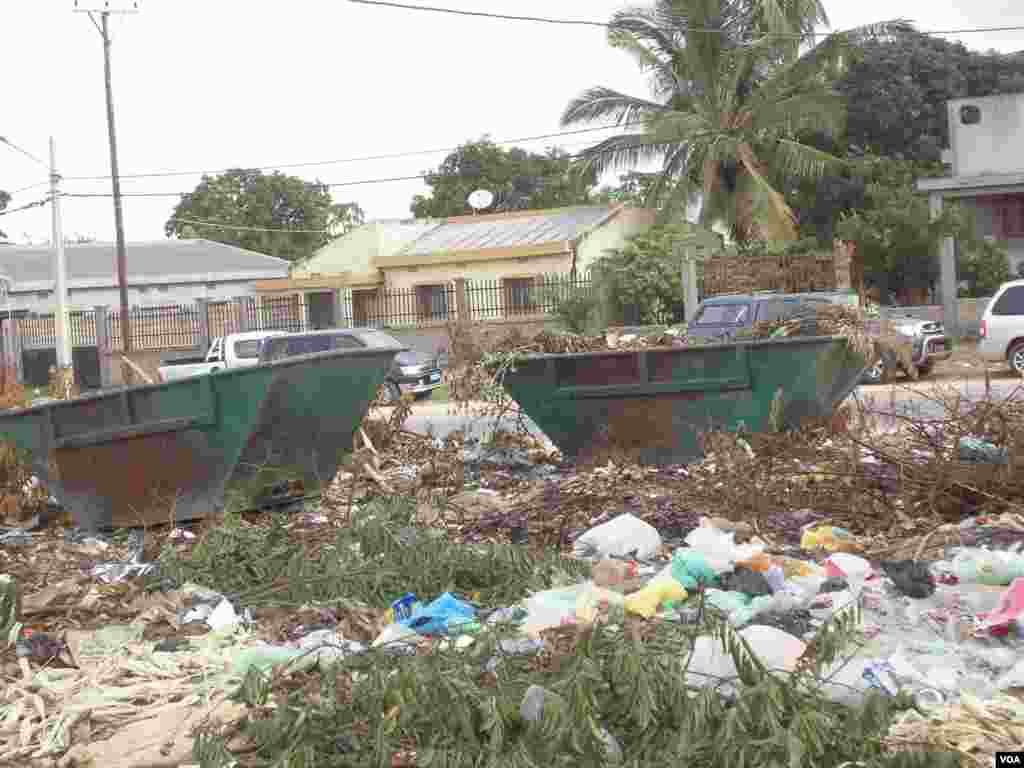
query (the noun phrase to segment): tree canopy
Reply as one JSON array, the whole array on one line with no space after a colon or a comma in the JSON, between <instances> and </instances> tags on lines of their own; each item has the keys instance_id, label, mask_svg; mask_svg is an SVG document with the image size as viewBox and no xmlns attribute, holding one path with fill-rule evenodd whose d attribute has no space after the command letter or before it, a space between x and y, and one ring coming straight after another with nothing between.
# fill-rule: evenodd
<instances>
[{"instance_id":1,"label":"tree canopy","mask_svg":"<svg viewBox=\"0 0 1024 768\"><path fill-rule=\"evenodd\" d=\"M847 101L848 111L844 140L850 145L874 154L933 162L940 159L941 148L948 145L946 102L951 99L1018 92L1024 92L1024 55L973 51L963 45L907 28L885 39L869 39L857 41L857 55L835 86Z\"/></svg>"},{"instance_id":2,"label":"tree canopy","mask_svg":"<svg viewBox=\"0 0 1024 768\"><path fill-rule=\"evenodd\" d=\"M585 91L569 103L562 116L562 125L612 121L633 130L600 142L582 153L587 167L601 172L619 168L635 168L641 161L660 160L661 172L648 191L648 200L665 211L675 211L699 193L702 201L701 224L724 223L738 242L757 239L791 241L798 237L795 216L777 182L778 177L818 178L838 159L800 138L813 133L838 134L843 126L844 98L832 85L848 64L851 43L889 30L887 24L831 35L801 54L801 44L811 42L814 27L828 21L818 0L658 0L650 7L626 9L613 15L608 34L610 44L630 54L650 76L652 98L646 99L598 86Z\"/></svg>"},{"instance_id":3,"label":"tree canopy","mask_svg":"<svg viewBox=\"0 0 1024 768\"><path fill-rule=\"evenodd\" d=\"M193 192L183 196L164 227L168 237L209 239L293 261L311 256L316 250L364 221L364 213L357 203L335 204L327 185L276 172L267 175L257 170L233 169L216 176L204 176Z\"/></svg>"},{"instance_id":4,"label":"tree canopy","mask_svg":"<svg viewBox=\"0 0 1024 768\"><path fill-rule=\"evenodd\" d=\"M551 148L542 153L535 153L516 147L506 149L495 144L486 136L480 140L467 142L446 157L437 169L425 172L425 182L431 188L429 195L415 195L410 210L418 218L439 218L469 214L473 212L467 202L468 195L479 188L494 193L494 202L486 212L500 212L513 210L553 208L590 202L590 191L596 184L596 175L591 171L580 171L574 168L571 155L559 148Z\"/></svg>"}]
</instances>

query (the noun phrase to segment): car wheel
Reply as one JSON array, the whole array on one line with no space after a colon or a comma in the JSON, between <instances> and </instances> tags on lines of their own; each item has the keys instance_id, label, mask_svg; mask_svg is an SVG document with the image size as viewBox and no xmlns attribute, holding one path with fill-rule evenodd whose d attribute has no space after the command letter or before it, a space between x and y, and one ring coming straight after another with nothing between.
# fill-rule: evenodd
<instances>
[{"instance_id":1,"label":"car wheel","mask_svg":"<svg viewBox=\"0 0 1024 768\"><path fill-rule=\"evenodd\" d=\"M397 383L392 381L388 381L384 383L385 393L385 401L388 403L397 403L401 398L401 391Z\"/></svg>"},{"instance_id":2,"label":"car wheel","mask_svg":"<svg viewBox=\"0 0 1024 768\"><path fill-rule=\"evenodd\" d=\"M1024 376L1024 342L1019 342L1011 348L1008 354L1008 361L1011 368L1017 373Z\"/></svg>"},{"instance_id":3,"label":"car wheel","mask_svg":"<svg viewBox=\"0 0 1024 768\"><path fill-rule=\"evenodd\" d=\"M885 372L885 366L884 362L881 358L863 374L862 379L863 382L869 384L876 384L881 383Z\"/></svg>"}]
</instances>

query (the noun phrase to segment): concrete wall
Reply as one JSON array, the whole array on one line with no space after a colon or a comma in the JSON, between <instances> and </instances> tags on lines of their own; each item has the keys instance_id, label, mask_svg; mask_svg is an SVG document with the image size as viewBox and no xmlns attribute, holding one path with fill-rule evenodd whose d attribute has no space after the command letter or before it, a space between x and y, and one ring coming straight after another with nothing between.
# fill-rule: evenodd
<instances>
[{"instance_id":1,"label":"concrete wall","mask_svg":"<svg viewBox=\"0 0 1024 768\"><path fill-rule=\"evenodd\" d=\"M142 306L193 304L197 299L224 300L240 296L256 295L252 289L253 281L236 280L211 283L174 284L165 286L128 286L128 298L131 306ZM70 310L90 310L96 306L107 306L117 309L120 305L120 293L116 286L100 288L73 288L69 290L68 303ZM57 306L53 291L34 292L15 292L10 295L10 307L13 311L24 310L41 314L52 314ZM8 308L0 305L0 313Z\"/></svg>"},{"instance_id":2,"label":"concrete wall","mask_svg":"<svg viewBox=\"0 0 1024 768\"><path fill-rule=\"evenodd\" d=\"M584 272L588 270L590 265L610 250L621 248L629 237L640 233L652 226L655 220L656 214L654 210L626 208L607 222L582 238L577 247L577 270Z\"/></svg>"},{"instance_id":3,"label":"concrete wall","mask_svg":"<svg viewBox=\"0 0 1024 768\"><path fill-rule=\"evenodd\" d=\"M308 260L295 267L291 276L297 278L310 276L314 274L336 274L347 271L365 273L375 271L373 259L378 256L391 256L420 235L438 225L438 220L383 220L366 224L351 231L321 248Z\"/></svg>"},{"instance_id":4,"label":"concrete wall","mask_svg":"<svg viewBox=\"0 0 1024 768\"><path fill-rule=\"evenodd\" d=\"M1024 143L1020 140L1024 132L1024 94L1009 94L982 98L952 100L947 104L950 132L950 146L953 156L952 170L954 176L973 176L987 174L1007 174L1024 172ZM976 107L980 112L981 120L972 126L963 123L960 110L965 107Z\"/></svg>"}]
</instances>

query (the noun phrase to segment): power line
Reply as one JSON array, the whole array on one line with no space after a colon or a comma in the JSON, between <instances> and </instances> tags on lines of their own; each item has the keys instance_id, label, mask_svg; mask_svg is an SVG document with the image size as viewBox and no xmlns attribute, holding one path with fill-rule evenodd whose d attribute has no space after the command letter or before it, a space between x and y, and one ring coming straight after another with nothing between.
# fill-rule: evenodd
<instances>
[{"instance_id":1,"label":"power line","mask_svg":"<svg viewBox=\"0 0 1024 768\"><path fill-rule=\"evenodd\" d=\"M417 150L340 159L258 166L246 166L243 170L267 170L322 166L394 159L458 151L460 146L444 148ZM636 123L626 124L591 127L491 142L496 145L516 144L606 130L612 130ZM126 174L120 174L120 179L137 178L153 178L225 173L231 168L179 171L166 171ZM98 175L94 176L64 176L61 181L94 181L111 179L110 175Z\"/></svg>"},{"instance_id":2,"label":"power line","mask_svg":"<svg viewBox=\"0 0 1024 768\"><path fill-rule=\"evenodd\" d=\"M268 228L244 226L236 225L224 222L212 222L182 218L172 217L170 221L201 226L245 231L264 232L300 233L323 234L328 234L333 231L329 229L301 229L279 228Z\"/></svg>"},{"instance_id":3,"label":"power line","mask_svg":"<svg viewBox=\"0 0 1024 768\"><path fill-rule=\"evenodd\" d=\"M387 0L348 0L352 3L405 10L432 12L471 17L478 17L505 20L531 22L561 25L609 28L614 25L610 22L601 22L592 20L570 19L504 14L480 11L472 11L441 7L416 5L394 2ZM1024 25L1001 26L921 31L918 34L929 35L1010 32L1024 31ZM770 37L793 37L803 39L809 37L825 37L842 32L773 33ZM687 27L686 32L699 32L724 34L728 31L720 28Z\"/></svg>"},{"instance_id":4,"label":"power line","mask_svg":"<svg viewBox=\"0 0 1024 768\"><path fill-rule=\"evenodd\" d=\"M0 216L7 215L36 207L40 207L50 202L49 197L44 199L23 205L16 208L0 210Z\"/></svg>"},{"instance_id":5,"label":"power line","mask_svg":"<svg viewBox=\"0 0 1024 768\"><path fill-rule=\"evenodd\" d=\"M12 191L8 193L13 196L31 189L49 184L49 181L42 181L22 187Z\"/></svg>"}]
</instances>

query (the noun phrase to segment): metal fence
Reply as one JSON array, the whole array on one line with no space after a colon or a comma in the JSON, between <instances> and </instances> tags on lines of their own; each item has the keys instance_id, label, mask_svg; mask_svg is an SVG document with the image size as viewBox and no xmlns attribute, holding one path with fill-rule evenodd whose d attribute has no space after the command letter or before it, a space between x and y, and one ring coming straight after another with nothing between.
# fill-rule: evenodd
<instances>
[{"instance_id":1,"label":"metal fence","mask_svg":"<svg viewBox=\"0 0 1024 768\"><path fill-rule=\"evenodd\" d=\"M560 302L577 292L594 290L590 275L548 275L534 278L472 281L448 282L402 289L374 289L335 293L331 301L342 301L335 314L342 324L377 327L412 327L442 323L459 317L461 311L467 320L478 321L550 316ZM166 350L196 348L212 337L250 330L278 330L296 332L322 326L322 320L310 321L316 310L314 299L298 294L270 296L249 296L217 301L132 308L129 313L133 350ZM31 315L16 319L18 333L24 349L55 348L54 315ZM70 312L69 325L74 347L97 346L96 316L93 310ZM105 311L105 331L113 349L123 349L120 312L112 308Z\"/></svg>"}]
</instances>

